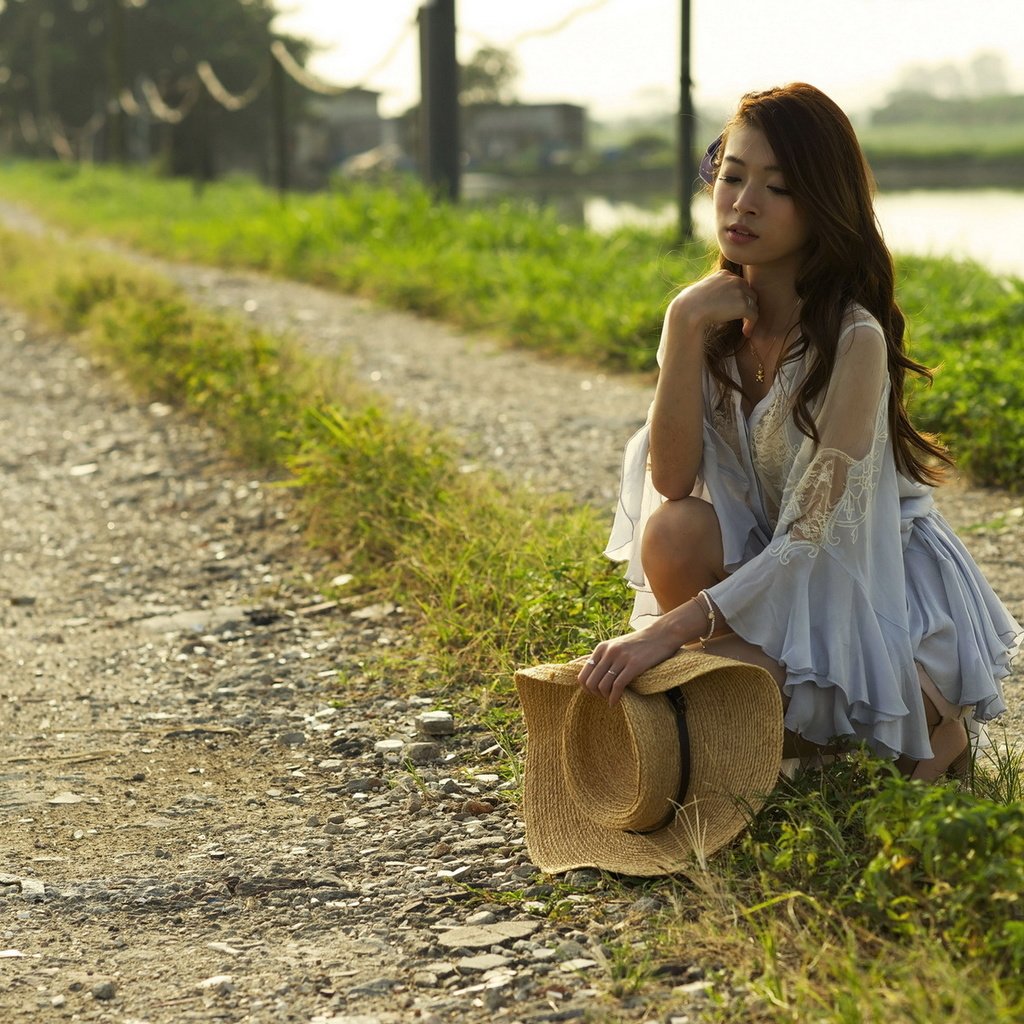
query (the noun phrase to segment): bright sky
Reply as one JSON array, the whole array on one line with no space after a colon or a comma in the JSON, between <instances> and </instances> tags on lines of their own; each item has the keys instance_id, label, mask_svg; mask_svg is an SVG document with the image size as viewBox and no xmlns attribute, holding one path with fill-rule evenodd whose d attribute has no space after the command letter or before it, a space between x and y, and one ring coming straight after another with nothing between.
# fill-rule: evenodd
<instances>
[{"instance_id":1,"label":"bright sky","mask_svg":"<svg viewBox=\"0 0 1024 1024\"><path fill-rule=\"evenodd\" d=\"M1015 0L692 0L693 76L697 103L729 109L743 92L801 79L819 86L852 113L868 108L891 87L900 68L909 63L966 62L979 51L998 51L1005 54L1015 89L1024 92L1024 4ZM457 0L458 56L464 62L485 42L513 50L521 68L517 97L525 101L564 101L586 105L599 120L649 106L671 108L678 93L681 2L666 0ZM310 69L333 83L363 85L381 91L381 113L392 117L418 98L418 44L414 21L422 0L276 0L282 13L274 25L316 41L325 48L310 62ZM563 29L547 35L529 35L567 21Z\"/></svg>"}]
</instances>

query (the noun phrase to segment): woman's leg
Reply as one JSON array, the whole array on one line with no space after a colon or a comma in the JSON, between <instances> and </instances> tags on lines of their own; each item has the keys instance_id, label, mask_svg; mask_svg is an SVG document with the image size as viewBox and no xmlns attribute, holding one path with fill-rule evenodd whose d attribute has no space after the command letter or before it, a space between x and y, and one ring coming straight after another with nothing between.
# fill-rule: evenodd
<instances>
[{"instance_id":1,"label":"woman's leg","mask_svg":"<svg viewBox=\"0 0 1024 1024\"><path fill-rule=\"evenodd\" d=\"M695 597L698 592L713 585L725 577L723 548L720 527L712 505L702 499L690 497L663 503L650 517L645 527L641 555L644 572L662 611L667 611ZM719 615L714 638L707 643L708 652L765 667L781 686L786 676L782 667L761 649L732 633L727 624Z\"/></svg>"},{"instance_id":2,"label":"woman's leg","mask_svg":"<svg viewBox=\"0 0 1024 1024\"><path fill-rule=\"evenodd\" d=\"M916 664L933 752L932 759L917 761L902 757L896 762L901 771L910 778L928 781L936 781L947 775L962 776L968 772L970 760L970 746L964 718L967 709L953 704L943 697L937 686L921 665Z\"/></svg>"}]
</instances>

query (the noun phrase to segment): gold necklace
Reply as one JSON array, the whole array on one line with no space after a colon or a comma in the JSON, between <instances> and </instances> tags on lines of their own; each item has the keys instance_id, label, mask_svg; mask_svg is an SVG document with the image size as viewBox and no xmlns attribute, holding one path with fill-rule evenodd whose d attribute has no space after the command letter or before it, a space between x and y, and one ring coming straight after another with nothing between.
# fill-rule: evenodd
<instances>
[{"instance_id":1,"label":"gold necklace","mask_svg":"<svg viewBox=\"0 0 1024 1024\"><path fill-rule=\"evenodd\" d=\"M763 383L766 377L764 364L760 354L753 344L753 339L749 338L748 343L752 352L757 359L757 367L755 373L755 381L758 383ZM793 324L786 330L785 334L778 334L768 339L770 343L768 348L766 354L770 354L781 339L788 336L797 324ZM798 297L797 306L801 303ZM794 313L797 307L794 307Z\"/></svg>"},{"instance_id":2,"label":"gold necklace","mask_svg":"<svg viewBox=\"0 0 1024 1024\"><path fill-rule=\"evenodd\" d=\"M755 373L755 379L757 383L763 383L765 379L765 368L761 357L751 339L750 344L751 351L757 359L757 367ZM781 336L775 336L772 340L768 352L771 352Z\"/></svg>"}]
</instances>

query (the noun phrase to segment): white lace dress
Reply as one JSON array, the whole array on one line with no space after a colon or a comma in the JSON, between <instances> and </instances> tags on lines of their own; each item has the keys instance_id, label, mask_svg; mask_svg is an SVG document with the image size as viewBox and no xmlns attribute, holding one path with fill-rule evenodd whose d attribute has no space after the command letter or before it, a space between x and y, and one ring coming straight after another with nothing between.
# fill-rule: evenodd
<instances>
[{"instance_id":1,"label":"white lace dress","mask_svg":"<svg viewBox=\"0 0 1024 1024\"><path fill-rule=\"evenodd\" d=\"M897 472L887 421L888 378L882 329L866 310L853 306L843 326L832 380L812 411L821 439L817 447L795 427L790 402L805 371L804 360L782 364L770 391L746 418L735 390L720 405L717 385L705 371L702 466L695 493L713 503L721 528L727 578L707 591L735 632L785 666L786 727L819 744L844 735L864 740L881 756L931 757L915 661L921 664L949 702L972 708L972 717L982 723L1005 711L1000 682L1021 639L1021 629L982 576L976 564L934 505L932 491ZM648 516L664 500L653 488L649 468L649 423L627 442L619 501L606 555L628 563L627 578L637 591L631 623L638 628L660 613L640 563L641 538Z\"/></svg>"}]
</instances>

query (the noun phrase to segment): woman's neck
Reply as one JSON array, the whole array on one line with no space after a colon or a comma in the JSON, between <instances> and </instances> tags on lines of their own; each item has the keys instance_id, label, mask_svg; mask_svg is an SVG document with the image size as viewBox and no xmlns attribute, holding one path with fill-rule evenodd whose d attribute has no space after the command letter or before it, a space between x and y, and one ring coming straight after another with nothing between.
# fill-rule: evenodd
<instances>
[{"instance_id":1,"label":"woman's neck","mask_svg":"<svg viewBox=\"0 0 1024 1024\"><path fill-rule=\"evenodd\" d=\"M757 327L768 333L783 332L789 329L793 324L800 302L795 286L796 274L789 270L746 266L743 270L743 276L757 294L758 308L758 320Z\"/></svg>"}]
</instances>

